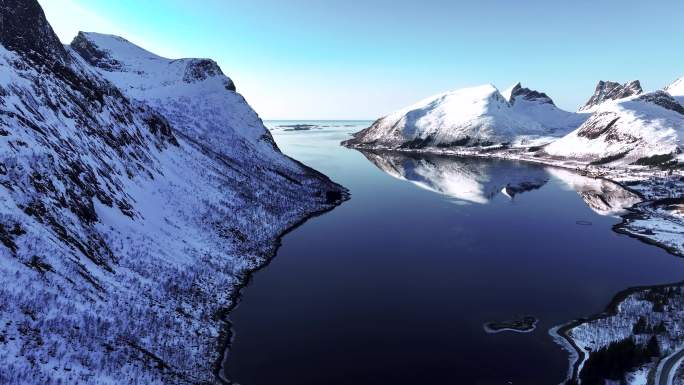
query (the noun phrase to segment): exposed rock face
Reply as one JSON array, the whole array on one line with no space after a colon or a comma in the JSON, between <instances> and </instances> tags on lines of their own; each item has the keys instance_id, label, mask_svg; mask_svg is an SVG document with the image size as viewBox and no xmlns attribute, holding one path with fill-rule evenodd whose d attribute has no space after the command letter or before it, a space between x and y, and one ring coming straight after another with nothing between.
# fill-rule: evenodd
<instances>
[{"instance_id":1,"label":"exposed rock face","mask_svg":"<svg viewBox=\"0 0 684 385\"><path fill-rule=\"evenodd\" d=\"M594 93L590 99L578 110L581 112L590 112L604 102L610 100L616 100L643 93L639 80L634 80L622 85L616 82L606 81L599 81L597 85Z\"/></svg>"},{"instance_id":2,"label":"exposed rock face","mask_svg":"<svg viewBox=\"0 0 684 385\"><path fill-rule=\"evenodd\" d=\"M83 32L79 32L70 45L70 47L92 66L111 71L115 70L119 70L123 68L123 64L112 57L111 53L101 49L87 40Z\"/></svg>"},{"instance_id":3,"label":"exposed rock face","mask_svg":"<svg viewBox=\"0 0 684 385\"><path fill-rule=\"evenodd\" d=\"M48 23L40 6L36 1L18 0L1 0L0 5L0 42L5 48L16 52L26 57L32 58L41 57L46 60L54 60L65 61L67 56L63 46Z\"/></svg>"},{"instance_id":4,"label":"exposed rock face","mask_svg":"<svg viewBox=\"0 0 684 385\"><path fill-rule=\"evenodd\" d=\"M515 105L517 99L523 99L528 101L540 103L545 104L555 105L553 101L547 94L526 88L522 87L521 83L517 83L511 90L508 100L511 105Z\"/></svg>"},{"instance_id":5,"label":"exposed rock face","mask_svg":"<svg viewBox=\"0 0 684 385\"><path fill-rule=\"evenodd\" d=\"M0 384L205 384L215 381L213 369L222 354L220 336L226 326L224 316L242 276L264 262L274 251L279 234L310 214L331 208L346 196L344 190L324 176L281 154L258 116L213 61L202 59L167 60L113 36L79 34L73 48L60 45L35 0L0 1L0 190L0 310Z\"/></svg>"},{"instance_id":6,"label":"exposed rock face","mask_svg":"<svg viewBox=\"0 0 684 385\"><path fill-rule=\"evenodd\" d=\"M654 104L669 110L677 112L684 115L684 107L668 93L664 91L657 91L646 94L639 96L636 100L642 101Z\"/></svg>"}]
</instances>

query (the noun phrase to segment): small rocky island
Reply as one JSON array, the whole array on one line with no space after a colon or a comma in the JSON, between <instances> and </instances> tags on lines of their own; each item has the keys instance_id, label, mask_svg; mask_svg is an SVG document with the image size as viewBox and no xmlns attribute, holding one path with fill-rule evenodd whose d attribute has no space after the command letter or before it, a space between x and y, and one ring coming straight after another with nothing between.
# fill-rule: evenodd
<instances>
[{"instance_id":1,"label":"small rocky island","mask_svg":"<svg viewBox=\"0 0 684 385\"><path fill-rule=\"evenodd\" d=\"M505 332L507 331L521 333L528 333L534 331L538 322L536 318L528 315L520 318L509 320L493 322L488 322L483 325L484 331L491 334L496 333Z\"/></svg>"}]
</instances>

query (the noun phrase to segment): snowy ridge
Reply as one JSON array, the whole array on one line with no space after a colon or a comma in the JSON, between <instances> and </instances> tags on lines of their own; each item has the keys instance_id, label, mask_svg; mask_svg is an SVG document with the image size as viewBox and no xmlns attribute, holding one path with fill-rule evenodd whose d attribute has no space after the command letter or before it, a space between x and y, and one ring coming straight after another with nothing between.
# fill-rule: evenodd
<instances>
[{"instance_id":1,"label":"snowy ridge","mask_svg":"<svg viewBox=\"0 0 684 385\"><path fill-rule=\"evenodd\" d=\"M214 366L222 356L225 308L231 306L236 289L245 275L273 255L279 234L309 215L331 208L346 196L344 190L322 175L279 153L261 121L218 68L202 60L166 61L113 36L78 35L75 48L51 44L57 41L37 2L7 0L0 8L0 19L36 21L5 24L0 39L0 276L5 284L0 289L0 384L148 384L207 383L215 381ZM112 44L105 48L85 43L88 38ZM181 105L194 97L197 104Z\"/></svg>"},{"instance_id":2,"label":"snowy ridge","mask_svg":"<svg viewBox=\"0 0 684 385\"><path fill-rule=\"evenodd\" d=\"M540 124L514 111L508 102L493 85L484 85L478 87L466 88L448 92L425 99L413 105L397 111L376 121L368 128L354 135L354 138L346 142L347 145L371 146L390 148L420 148L430 146L442 147L457 146L484 146L513 142L527 136L537 136L547 134L547 130Z\"/></svg>"},{"instance_id":3,"label":"snowy ridge","mask_svg":"<svg viewBox=\"0 0 684 385\"><path fill-rule=\"evenodd\" d=\"M537 122L547 129L554 136L562 136L579 127L590 115L586 113L575 113L566 111L558 108L547 94L522 87L521 83L518 83L506 91L507 99L515 112L528 117L530 119Z\"/></svg>"},{"instance_id":4,"label":"snowy ridge","mask_svg":"<svg viewBox=\"0 0 684 385\"><path fill-rule=\"evenodd\" d=\"M523 87L519 83L504 92L505 96L491 85L460 89L431 97L379 119L368 128L355 134L354 138L345 142L347 146L367 148L408 149L462 147L485 147L494 145L535 146L548 143L581 125L588 118L587 114L572 113L559 109L546 94Z\"/></svg>"},{"instance_id":5,"label":"snowy ridge","mask_svg":"<svg viewBox=\"0 0 684 385\"><path fill-rule=\"evenodd\" d=\"M680 145L684 131L684 107L662 90L609 102L602 103L587 121L575 131L545 147L544 152L552 156L600 164L642 164L661 163L680 158Z\"/></svg>"},{"instance_id":6,"label":"snowy ridge","mask_svg":"<svg viewBox=\"0 0 684 385\"><path fill-rule=\"evenodd\" d=\"M664 91L668 93L676 99L681 103L684 103L684 77L683 77L676 80L665 88Z\"/></svg>"},{"instance_id":7,"label":"snowy ridge","mask_svg":"<svg viewBox=\"0 0 684 385\"><path fill-rule=\"evenodd\" d=\"M282 160L273 149L275 145L270 134L259 117L248 105L240 94L236 93L233 81L225 75L214 61L207 59L166 59L151 53L117 36L80 32L70 46L102 76L114 84L130 98L142 101L153 107L170 120L175 129L194 140L199 140L218 153L229 151L234 152L233 157L241 158L243 152L257 151L274 163ZM112 57L112 52L116 52L116 57Z\"/></svg>"}]
</instances>

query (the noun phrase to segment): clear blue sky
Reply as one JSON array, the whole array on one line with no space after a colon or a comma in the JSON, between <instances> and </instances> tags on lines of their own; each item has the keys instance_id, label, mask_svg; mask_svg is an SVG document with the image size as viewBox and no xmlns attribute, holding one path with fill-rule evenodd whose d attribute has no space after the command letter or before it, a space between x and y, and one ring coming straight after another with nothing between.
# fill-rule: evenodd
<instances>
[{"instance_id":1,"label":"clear blue sky","mask_svg":"<svg viewBox=\"0 0 684 385\"><path fill-rule=\"evenodd\" d=\"M574 110L589 97L598 79L625 81L639 78L646 89L661 88L684 74L684 1L570 1L490 0L471 1L411 0L346 1L320 0L201 0L40 0L60 38L67 42L80 30L119 34L153 52L172 57L210 57L217 61L260 115L266 119L372 119L433 94L460 87L490 83L503 90L518 80L527 86L547 92L562 108Z\"/></svg>"}]
</instances>

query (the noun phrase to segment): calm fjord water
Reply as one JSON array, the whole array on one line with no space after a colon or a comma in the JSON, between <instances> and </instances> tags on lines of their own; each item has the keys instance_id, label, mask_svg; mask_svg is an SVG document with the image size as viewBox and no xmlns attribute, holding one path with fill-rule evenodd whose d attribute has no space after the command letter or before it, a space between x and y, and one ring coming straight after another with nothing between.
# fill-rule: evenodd
<instances>
[{"instance_id":1,"label":"calm fjord water","mask_svg":"<svg viewBox=\"0 0 684 385\"><path fill-rule=\"evenodd\" d=\"M568 172L515 162L364 153L338 146L366 122L314 122L323 128L297 131L280 128L273 131L277 143L285 153L322 172L351 190L352 199L329 213L310 220L286 236L274 262L256 274L232 315L235 337L226 370L236 382L244 385L429 384L558 384L566 377L568 355L547 335L550 327L602 311L616 293L630 286L675 282L684 279L684 261L654 247L613 232L610 227L620 220L607 214L633 197L615 185L576 176ZM485 322L506 320L529 314L540 319L536 330L527 334L507 332L489 335L482 329ZM295 123L271 122L271 126Z\"/></svg>"}]
</instances>

